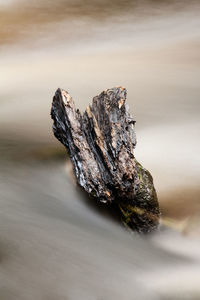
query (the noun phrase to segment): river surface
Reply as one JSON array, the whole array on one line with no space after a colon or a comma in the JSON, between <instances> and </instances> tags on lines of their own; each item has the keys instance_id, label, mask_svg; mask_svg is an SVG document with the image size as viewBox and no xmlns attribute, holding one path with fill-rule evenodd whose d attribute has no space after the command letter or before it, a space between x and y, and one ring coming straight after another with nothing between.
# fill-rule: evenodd
<instances>
[{"instance_id":1,"label":"river surface","mask_svg":"<svg viewBox=\"0 0 200 300\"><path fill-rule=\"evenodd\" d=\"M200 299L200 190L199 186L200 172L200 122L199 117L200 99L200 1L139 1L73 0L41 1L0 0L0 200L0 300L68 300L154 299L169 300ZM128 91L127 102L136 121L137 146L135 152L136 157L152 174L162 210L162 225L156 234L143 237L127 232L104 211L96 209L82 194L74 183L65 151L52 134L50 112L52 97L58 87L66 89L73 97L77 106L83 111L95 95L108 88L123 85Z\"/></svg>"}]
</instances>

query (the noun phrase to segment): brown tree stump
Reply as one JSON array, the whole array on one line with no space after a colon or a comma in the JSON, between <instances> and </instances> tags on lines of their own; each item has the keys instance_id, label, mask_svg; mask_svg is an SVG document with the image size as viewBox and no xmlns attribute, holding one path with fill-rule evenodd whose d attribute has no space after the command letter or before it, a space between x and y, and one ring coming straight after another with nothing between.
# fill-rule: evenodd
<instances>
[{"instance_id":1,"label":"brown tree stump","mask_svg":"<svg viewBox=\"0 0 200 300\"><path fill-rule=\"evenodd\" d=\"M140 232L149 232L153 230L158 226L160 213L158 201L151 174L138 163L134 156L134 149L136 145L136 138L134 128L135 121L130 114L126 101L126 89L122 87L116 87L102 92L99 96L94 97L91 106L87 107L83 115L75 107L74 102L69 94L65 90L59 89L56 92L52 102L51 116L54 122L53 127L54 134L59 141L67 148L73 165L78 184L92 197L106 204L115 204L116 209L121 216L121 220L127 227Z\"/></svg>"}]
</instances>

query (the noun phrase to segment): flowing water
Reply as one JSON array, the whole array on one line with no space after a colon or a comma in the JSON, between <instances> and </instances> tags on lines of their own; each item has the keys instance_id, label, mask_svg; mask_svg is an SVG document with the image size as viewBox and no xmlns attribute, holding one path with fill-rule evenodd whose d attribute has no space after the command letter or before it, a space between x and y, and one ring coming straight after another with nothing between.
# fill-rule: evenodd
<instances>
[{"instance_id":1,"label":"flowing water","mask_svg":"<svg viewBox=\"0 0 200 300\"><path fill-rule=\"evenodd\" d=\"M200 176L199 141L200 123L199 119L200 77L200 1L153 1L59 0L55 1L45 0L0 0L0 146L0 300L58 300L95 299L99 300L122 299L200 299L200 258L199 249L200 199L199 180ZM119 85L126 86L128 93L127 101L136 120L136 130L138 142L135 152L137 158L153 175L162 211L164 228L152 236L140 237L125 231L103 211L96 209L77 188L71 177L64 150L52 135L50 113L51 100L57 87L67 88L81 111L91 102L92 97L104 90Z\"/></svg>"}]
</instances>

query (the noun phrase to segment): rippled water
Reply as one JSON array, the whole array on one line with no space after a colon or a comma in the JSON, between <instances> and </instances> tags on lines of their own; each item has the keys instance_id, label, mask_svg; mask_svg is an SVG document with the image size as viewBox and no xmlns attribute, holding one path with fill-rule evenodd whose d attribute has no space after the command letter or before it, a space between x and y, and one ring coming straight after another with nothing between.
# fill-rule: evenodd
<instances>
[{"instance_id":1,"label":"rippled water","mask_svg":"<svg viewBox=\"0 0 200 300\"><path fill-rule=\"evenodd\" d=\"M67 299L196 299L200 298L199 280L200 276L199 233L200 200L199 195L200 162L199 155L199 123L200 34L199 1L193 1L87 1L38 1L0 0L0 76L0 163L0 300ZM66 166L65 152L53 137L49 113L52 97L57 87L66 88L71 94L82 111L95 95L105 89L122 84L128 91L127 101L136 120L136 130L138 142L135 153L138 160L152 173L162 209L165 227L152 237L140 237L125 231L101 209L96 209L77 189Z\"/></svg>"}]
</instances>

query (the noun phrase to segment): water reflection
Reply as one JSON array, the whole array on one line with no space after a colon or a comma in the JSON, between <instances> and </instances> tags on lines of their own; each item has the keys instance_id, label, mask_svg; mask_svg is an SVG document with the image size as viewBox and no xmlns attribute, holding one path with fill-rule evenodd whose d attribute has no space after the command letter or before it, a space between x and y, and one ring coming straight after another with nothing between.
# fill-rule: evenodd
<instances>
[{"instance_id":1,"label":"water reflection","mask_svg":"<svg viewBox=\"0 0 200 300\"><path fill-rule=\"evenodd\" d=\"M0 1L0 47L1 51L0 112L0 161L1 165L0 214L0 256L1 276L3 284L0 288L0 299L18 299L129 299L137 295L137 299L199 299L199 246L198 235L200 209L199 202L199 178L200 174L199 145L199 80L200 74L199 61L199 5L198 1L100 1ZM128 102L137 122L136 127L138 142L135 156L152 172L160 199L165 224L172 226L184 235L166 228L154 236L144 239L126 232L111 220L93 210L85 201L67 174L65 166L65 153L53 136L51 129L50 110L51 99L58 86L68 89L82 111L95 95L104 89L123 84L128 90Z\"/></svg>"}]
</instances>

